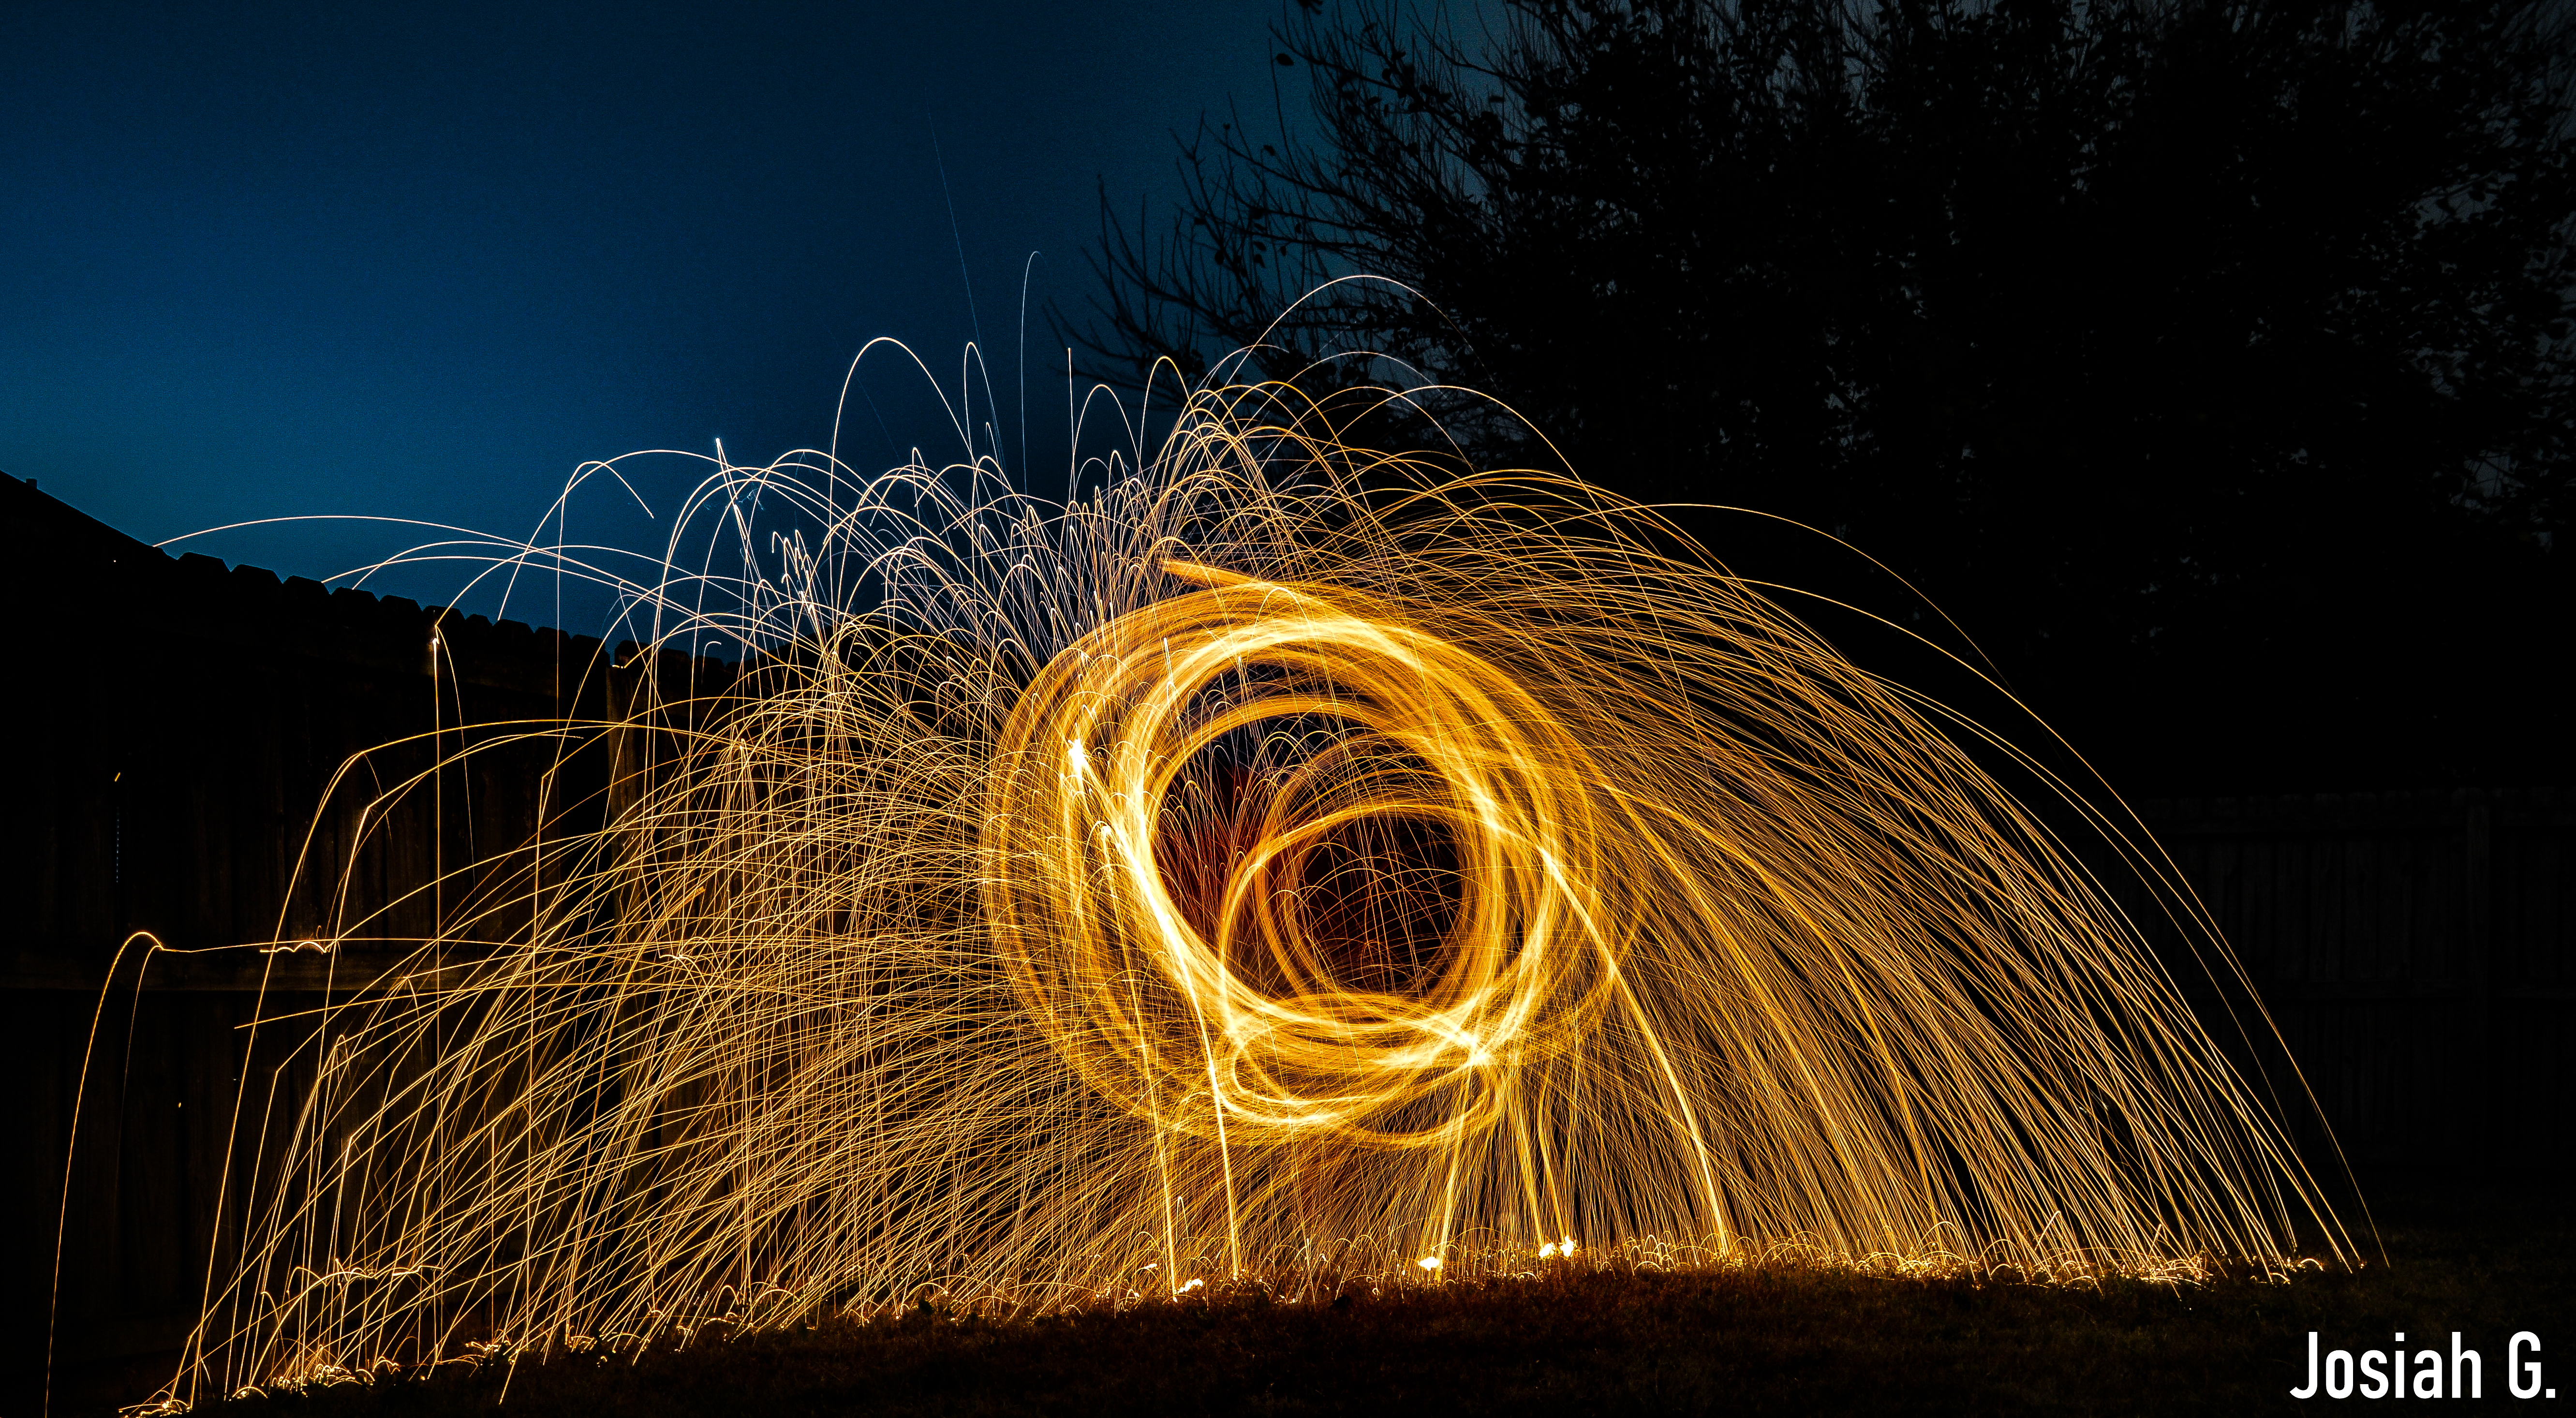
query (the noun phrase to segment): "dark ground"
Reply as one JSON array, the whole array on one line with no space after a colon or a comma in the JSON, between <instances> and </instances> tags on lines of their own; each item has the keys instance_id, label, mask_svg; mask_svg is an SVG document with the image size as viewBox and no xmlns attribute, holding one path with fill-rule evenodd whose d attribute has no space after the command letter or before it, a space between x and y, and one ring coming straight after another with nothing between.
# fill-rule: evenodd
<instances>
[{"instance_id":1,"label":"dark ground","mask_svg":"<svg viewBox=\"0 0 2576 1418\"><path fill-rule=\"evenodd\" d=\"M2012 1284L1905 1281L1785 1268L1716 1275L1596 1275L1427 1292L1329 1307L1226 1301L1000 1326L923 1314L898 1324L764 1334L632 1359L559 1358L509 1374L506 1415L904 1414L912 1415L1550 1412L2241 1413L2296 1407L2285 1392L2305 1379L2305 1333L2320 1329L2326 1348L2387 1347L2394 1330L2446 1353L2452 1329L2483 1354L2486 1402L2508 1404L2504 1349L2514 1330L2537 1331L2576 1404L2576 1228L2539 1188L2517 1194L2383 1194L2376 1207L2390 1263L2270 1285L2235 1280L2177 1289L2122 1282L2097 1291ZM492 1411L506 1374L499 1368L213 1407L227 1418L404 1418ZM76 1400L56 1412L101 1411Z\"/></svg>"}]
</instances>

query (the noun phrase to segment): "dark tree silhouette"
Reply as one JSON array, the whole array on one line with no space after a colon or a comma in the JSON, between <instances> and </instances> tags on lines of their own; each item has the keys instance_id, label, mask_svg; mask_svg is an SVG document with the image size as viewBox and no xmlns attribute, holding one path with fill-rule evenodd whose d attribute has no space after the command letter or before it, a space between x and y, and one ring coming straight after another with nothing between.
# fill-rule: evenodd
<instances>
[{"instance_id":1,"label":"dark tree silhouette","mask_svg":"<svg viewBox=\"0 0 2576 1418\"><path fill-rule=\"evenodd\" d=\"M2567 776L2568 520L2576 499L2576 196L2567 6L2526 0L2162 0L1836 3L1832 0L1513 0L1499 28L1471 31L1437 10L1305 4L1278 29L1283 86L1305 79L1304 106L1202 127L1181 158L1189 196L1169 223L1105 224L1096 317L1077 335L1112 374L1170 355L1196 374L1212 354L1266 339L1256 371L1322 385L1400 369L1498 394L1593 481L1643 499L1752 506L1840 534L1903 573L1973 634L2016 689L2146 787L2320 787ZM1694 524L1723 555L1894 611L1891 596L1737 517ZM1486 461L1552 461L1519 423L1450 410ZM1323 281L1364 272L1389 282L1345 284L1289 309Z\"/></svg>"}]
</instances>

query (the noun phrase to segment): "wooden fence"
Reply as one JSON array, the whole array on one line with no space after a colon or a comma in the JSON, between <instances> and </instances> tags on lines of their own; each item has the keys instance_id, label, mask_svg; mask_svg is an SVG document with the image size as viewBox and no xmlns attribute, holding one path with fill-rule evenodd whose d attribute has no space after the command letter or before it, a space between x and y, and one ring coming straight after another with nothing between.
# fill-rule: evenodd
<instances>
[{"instance_id":1,"label":"wooden fence","mask_svg":"<svg viewBox=\"0 0 2576 1418\"><path fill-rule=\"evenodd\" d=\"M10 1079L15 1143L0 1160L0 1196L14 1222L0 1234L0 1413L32 1413L50 1345L77 1412L113 1395L131 1403L160 1379L200 1304L227 1163L257 1144L232 1134L237 1083L291 1057L300 1040L292 1024L262 1030L260 1059L246 1059L247 1024L265 979L268 1015L287 1015L381 968L378 960L212 948L319 937L331 921L372 919L371 936L426 936L439 902L412 889L448 866L530 840L540 815L598 795L606 769L577 762L556 771L542 742L445 774L368 819L370 800L465 745L469 724L548 724L598 712L606 697L582 675L598 659L599 642L471 618L196 557L169 558L12 479L0 478L0 521L13 555L0 577L21 617L16 692L0 698L13 753L0 834L0 1058ZM127 953L113 993L102 994L121 943L145 931L180 954ZM325 801L334 773L365 751L355 775ZM296 880L306 849L319 869Z\"/></svg>"},{"instance_id":2,"label":"wooden fence","mask_svg":"<svg viewBox=\"0 0 2576 1418\"><path fill-rule=\"evenodd\" d=\"M2447 1176L2520 1184L2567 1170L2576 1156L2576 824L2576 793L2458 791L2148 802L2141 813L2244 964L2341 1147L2362 1179ZM2197 1005L2224 1007L2223 995L2185 978Z\"/></svg>"}]
</instances>

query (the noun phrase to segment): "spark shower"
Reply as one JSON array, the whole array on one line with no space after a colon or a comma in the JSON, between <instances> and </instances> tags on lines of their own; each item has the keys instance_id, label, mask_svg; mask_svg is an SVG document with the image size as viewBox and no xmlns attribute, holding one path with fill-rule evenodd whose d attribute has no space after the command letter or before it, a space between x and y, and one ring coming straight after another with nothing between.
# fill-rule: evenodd
<instances>
[{"instance_id":1,"label":"spark shower","mask_svg":"<svg viewBox=\"0 0 2576 1418\"><path fill-rule=\"evenodd\" d=\"M990 456L863 477L825 453L709 473L650 576L613 581L657 649L717 638L750 650L722 674L631 673L608 716L493 731L464 753L615 745L607 805L546 800L555 825L506 869L445 871L438 935L376 987L331 1004L295 1068L246 1080L235 1132L262 1140L224 1185L239 1246L210 1262L204 1318L166 1402L482 1353L625 1347L718 1320L768 1326L919 1298L1018 1313L1252 1284L1291 1300L1347 1282L1433 1284L1562 1264L1726 1264L1783 1254L1902 1270L1984 1266L2059 1277L2289 1265L2302 1227L2338 1257L2350 1246L2296 1156L2082 856L1977 764L2002 739L1861 669L1649 512L1574 481L1357 446L1412 411L1396 393L1205 388L1149 455L1094 463L1062 503L1012 489ZM554 574L574 549L516 545L492 553L488 576ZM2085 809L2103 839L2153 877L2152 849ZM369 820L434 783L451 763L384 787ZM343 919L322 949L375 943L381 922ZM2209 970L2236 967L2180 892Z\"/></svg>"}]
</instances>

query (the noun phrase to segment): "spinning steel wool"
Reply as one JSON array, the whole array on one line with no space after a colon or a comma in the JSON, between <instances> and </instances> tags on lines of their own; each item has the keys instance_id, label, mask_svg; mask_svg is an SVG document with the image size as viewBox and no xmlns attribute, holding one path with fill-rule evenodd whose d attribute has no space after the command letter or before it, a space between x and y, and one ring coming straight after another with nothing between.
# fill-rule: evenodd
<instances>
[{"instance_id":1,"label":"spinning steel wool","mask_svg":"<svg viewBox=\"0 0 2576 1418\"><path fill-rule=\"evenodd\" d=\"M178 1395L345 1375L487 1347L621 1346L723 1317L757 1326L918 1297L1020 1312L1244 1284L1291 1299L1349 1279L1427 1285L1551 1264L1727 1263L1779 1253L1894 1268L2001 1267L2062 1277L2288 1263L2296 1225L2346 1245L2286 1143L2079 858L1937 726L1944 712L1864 672L1645 511L1564 479L1480 475L1343 441L1400 400L1313 406L1265 386L1200 393L1150 461L1110 465L1061 506L1004 490L990 460L860 480L822 455L713 475L680 521L741 549L731 579L679 571L631 591L663 647L715 633L751 649L738 670L621 671L618 713L487 740L615 746L614 811L565 815L523 867L455 874L440 936L388 987L329 1010L301 1092L247 1085L242 1128L264 1128L266 1164L229 1184L248 1246L214 1283Z\"/></svg>"}]
</instances>

